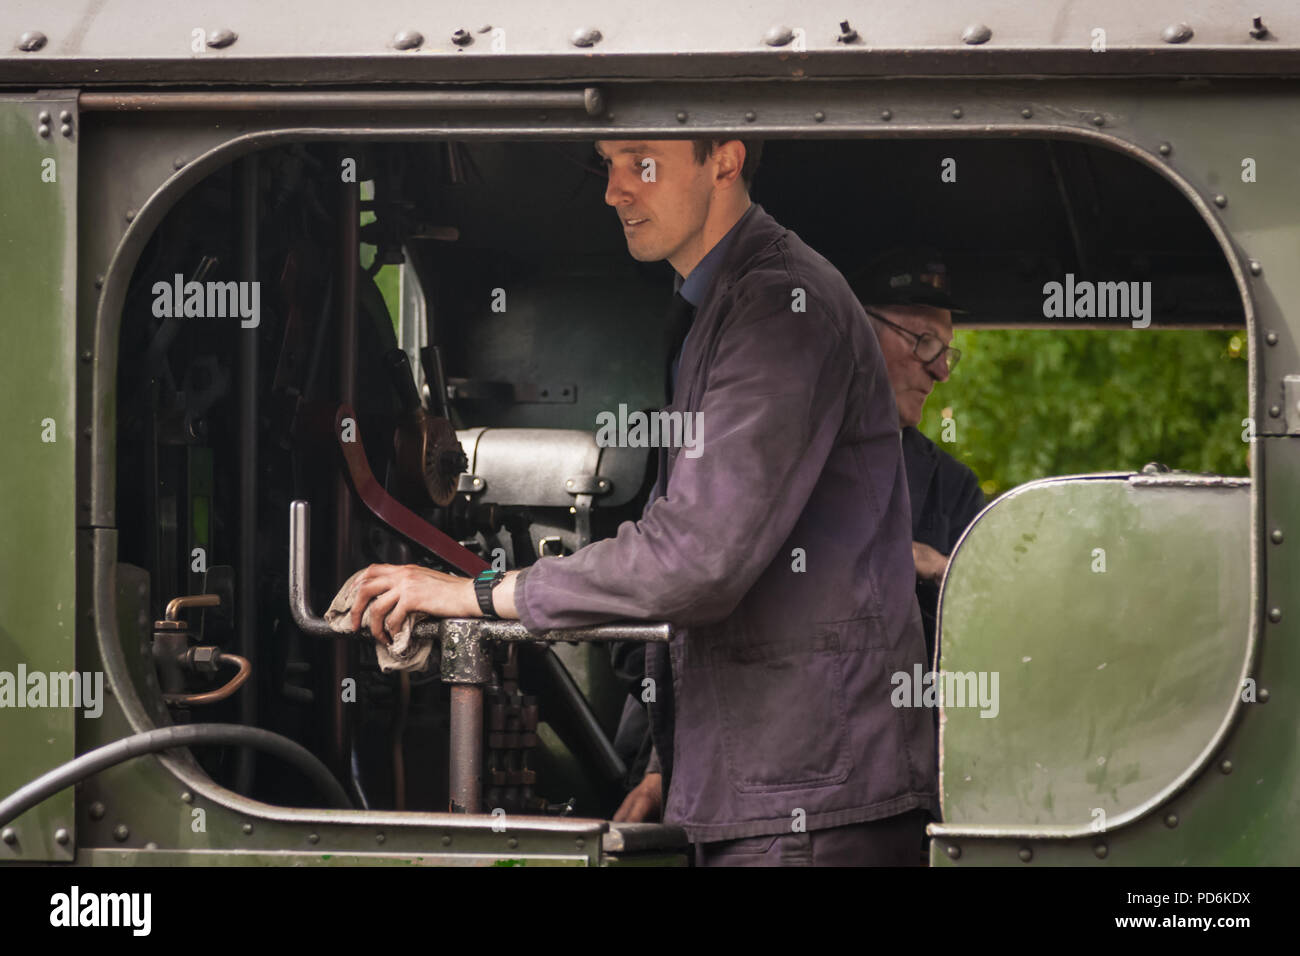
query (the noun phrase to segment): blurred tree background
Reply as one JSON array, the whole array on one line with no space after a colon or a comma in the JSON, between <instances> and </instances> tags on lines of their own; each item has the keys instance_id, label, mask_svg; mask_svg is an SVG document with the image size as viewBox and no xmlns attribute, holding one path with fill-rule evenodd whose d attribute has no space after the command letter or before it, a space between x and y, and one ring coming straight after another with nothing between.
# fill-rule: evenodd
<instances>
[{"instance_id":1,"label":"blurred tree background","mask_svg":"<svg viewBox=\"0 0 1300 956\"><path fill-rule=\"evenodd\" d=\"M1245 332L1186 330L956 330L953 345L963 353L950 381L937 385L926 405L920 429L943 449L976 471L988 500L1020 484L1041 477L1104 471L1137 470L1155 460L1174 469L1230 475L1249 475L1249 445L1243 441L1243 421L1248 415L1248 369ZM954 420L947 432L957 440L943 443L943 418Z\"/></svg>"}]
</instances>

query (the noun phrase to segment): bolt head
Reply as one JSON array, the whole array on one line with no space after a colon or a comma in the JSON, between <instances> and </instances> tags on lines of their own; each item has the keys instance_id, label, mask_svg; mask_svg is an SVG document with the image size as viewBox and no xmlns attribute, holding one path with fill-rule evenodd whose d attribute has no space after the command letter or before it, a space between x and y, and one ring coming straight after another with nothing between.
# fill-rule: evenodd
<instances>
[{"instance_id":1,"label":"bolt head","mask_svg":"<svg viewBox=\"0 0 1300 956\"><path fill-rule=\"evenodd\" d=\"M63 110L60 114L60 123L70 123L72 120L72 116L71 112L67 110Z\"/></svg>"},{"instance_id":2,"label":"bolt head","mask_svg":"<svg viewBox=\"0 0 1300 956\"><path fill-rule=\"evenodd\" d=\"M463 47L472 44L474 39L472 34L468 31L463 29L457 29L452 35L451 40L454 45Z\"/></svg>"},{"instance_id":3,"label":"bolt head","mask_svg":"<svg viewBox=\"0 0 1300 956\"><path fill-rule=\"evenodd\" d=\"M1274 405L1269 407L1268 413L1270 417L1277 418L1281 416L1281 410L1280 406Z\"/></svg>"},{"instance_id":4,"label":"bolt head","mask_svg":"<svg viewBox=\"0 0 1300 956\"><path fill-rule=\"evenodd\" d=\"M948 845L946 848L946 852L949 858L953 860L958 860L961 856L961 850L959 846L955 845Z\"/></svg>"},{"instance_id":5,"label":"bolt head","mask_svg":"<svg viewBox=\"0 0 1300 956\"><path fill-rule=\"evenodd\" d=\"M826 118L826 114L822 111L818 111L814 113L814 120L819 123L824 122Z\"/></svg>"},{"instance_id":6,"label":"bolt head","mask_svg":"<svg viewBox=\"0 0 1300 956\"><path fill-rule=\"evenodd\" d=\"M1159 145L1158 150L1162 156L1169 156L1172 152L1172 148L1171 144L1164 142Z\"/></svg>"},{"instance_id":7,"label":"bolt head","mask_svg":"<svg viewBox=\"0 0 1300 956\"><path fill-rule=\"evenodd\" d=\"M246 822L241 827L242 831L245 835L249 835L253 833L254 829L253 824Z\"/></svg>"},{"instance_id":8,"label":"bolt head","mask_svg":"<svg viewBox=\"0 0 1300 956\"><path fill-rule=\"evenodd\" d=\"M1033 852L1031 848L1027 847L1021 847L1018 854L1020 860L1027 863L1031 861L1033 857Z\"/></svg>"},{"instance_id":9,"label":"bolt head","mask_svg":"<svg viewBox=\"0 0 1300 956\"><path fill-rule=\"evenodd\" d=\"M183 802L188 804L192 804L194 800L193 793L186 791L181 794L180 798Z\"/></svg>"},{"instance_id":10,"label":"bolt head","mask_svg":"<svg viewBox=\"0 0 1300 956\"><path fill-rule=\"evenodd\" d=\"M1027 119L1032 117L1033 114L1031 109L1027 108L1022 108L1021 113L1022 117Z\"/></svg>"},{"instance_id":11,"label":"bolt head","mask_svg":"<svg viewBox=\"0 0 1300 956\"><path fill-rule=\"evenodd\" d=\"M1266 334L1265 339L1266 343L1270 346L1276 346L1279 340L1278 335L1274 332L1270 332Z\"/></svg>"},{"instance_id":12,"label":"bolt head","mask_svg":"<svg viewBox=\"0 0 1300 956\"><path fill-rule=\"evenodd\" d=\"M441 845L445 847L446 846L450 846L452 842L452 838L448 835L444 835L441 839Z\"/></svg>"},{"instance_id":13,"label":"bolt head","mask_svg":"<svg viewBox=\"0 0 1300 956\"><path fill-rule=\"evenodd\" d=\"M406 30L398 32L394 37L393 42L394 49L405 50L417 49L423 44L424 40L422 34L417 31L411 30Z\"/></svg>"},{"instance_id":14,"label":"bolt head","mask_svg":"<svg viewBox=\"0 0 1300 956\"><path fill-rule=\"evenodd\" d=\"M959 107L953 109L951 114L953 118L958 119L962 118L963 114L963 110Z\"/></svg>"},{"instance_id":15,"label":"bolt head","mask_svg":"<svg viewBox=\"0 0 1300 956\"><path fill-rule=\"evenodd\" d=\"M1257 695L1257 700L1261 703L1267 703L1270 698L1270 692L1265 688L1259 688Z\"/></svg>"},{"instance_id":16,"label":"bolt head","mask_svg":"<svg viewBox=\"0 0 1300 956\"><path fill-rule=\"evenodd\" d=\"M678 111L676 114L676 118L677 122L682 123L687 122L688 118L688 113L685 111Z\"/></svg>"},{"instance_id":17,"label":"bolt head","mask_svg":"<svg viewBox=\"0 0 1300 956\"><path fill-rule=\"evenodd\" d=\"M1228 201L1226 196L1222 194L1216 194L1213 198L1214 204L1220 208L1226 207Z\"/></svg>"},{"instance_id":18,"label":"bolt head","mask_svg":"<svg viewBox=\"0 0 1300 956\"><path fill-rule=\"evenodd\" d=\"M1162 39L1167 43L1174 44L1178 44L1186 42L1192 38L1194 33L1191 27L1184 23L1176 23L1166 26L1162 32Z\"/></svg>"},{"instance_id":19,"label":"bolt head","mask_svg":"<svg viewBox=\"0 0 1300 956\"><path fill-rule=\"evenodd\" d=\"M50 112L46 110L42 110L38 115L38 122L42 124L49 124L51 121L51 116Z\"/></svg>"},{"instance_id":20,"label":"bolt head","mask_svg":"<svg viewBox=\"0 0 1300 956\"><path fill-rule=\"evenodd\" d=\"M1220 765L1220 769L1223 774L1230 774L1233 769L1233 763L1229 760L1224 760Z\"/></svg>"},{"instance_id":21,"label":"bolt head","mask_svg":"<svg viewBox=\"0 0 1300 956\"><path fill-rule=\"evenodd\" d=\"M756 119L756 113L753 111L747 111L744 115L746 122L754 122Z\"/></svg>"},{"instance_id":22,"label":"bolt head","mask_svg":"<svg viewBox=\"0 0 1300 956\"><path fill-rule=\"evenodd\" d=\"M93 820L101 820L105 815L106 809L103 803L96 801L90 805L88 813L89 817Z\"/></svg>"},{"instance_id":23,"label":"bolt head","mask_svg":"<svg viewBox=\"0 0 1300 956\"><path fill-rule=\"evenodd\" d=\"M1281 529L1275 529L1271 532L1270 539L1275 545L1283 543L1284 535Z\"/></svg>"},{"instance_id":24,"label":"bolt head","mask_svg":"<svg viewBox=\"0 0 1300 956\"><path fill-rule=\"evenodd\" d=\"M1101 114L1097 114L1092 117L1092 122L1094 126L1101 127L1105 125L1105 118Z\"/></svg>"},{"instance_id":25,"label":"bolt head","mask_svg":"<svg viewBox=\"0 0 1300 956\"><path fill-rule=\"evenodd\" d=\"M5 827L0 833L0 839L7 845L14 845L17 841L17 831L12 827Z\"/></svg>"},{"instance_id":26,"label":"bolt head","mask_svg":"<svg viewBox=\"0 0 1300 956\"><path fill-rule=\"evenodd\" d=\"M65 123L61 125L60 133L64 137L69 139L72 135L72 125Z\"/></svg>"},{"instance_id":27,"label":"bolt head","mask_svg":"<svg viewBox=\"0 0 1300 956\"><path fill-rule=\"evenodd\" d=\"M317 844L320 838L318 833L310 833L308 836L308 842L312 844Z\"/></svg>"},{"instance_id":28,"label":"bolt head","mask_svg":"<svg viewBox=\"0 0 1300 956\"><path fill-rule=\"evenodd\" d=\"M588 48L593 46L600 42L603 37L600 31L594 28L580 28L573 33L571 40L572 44L580 48Z\"/></svg>"},{"instance_id":29,"label":"bolt head","mask_svg":"<svg viewBox=\"0 0 1300 956\"><path fill-rule=\"evenodd\" d=\"M126 824L118 824L113 831L113 838L118 842L124 842L129 838L130 832Z\"/></svg>"},{"instance_id":30,"label":"bolt head","mask_svg":"<svg viewBox=\"0 0 1300 956\"><path fill-rule=\"evenodd\" d=\"M65 828L57 828L54 834L55 842L61 845L67 845L70 839L69 831Z\"/></svg>"},{"instance_id":31,"label":"bolt head","mask_svg":"<svg viewBox=\"0 0 1300 956\"><path fill-rule=\"evenodd\" d=\"M1108 855L1108 846L1104 843L1099 843L1093 846L1094 855L1099 859L1105 859Z\"/></svg>"},{"instance_id":32,"label":"bolt head","mask_svg":"<svg viewBox=\"0 0 1300 956\"><path fill-rule=\"evenodd\" d=\"M375 836L375 840L377 844L383 844L386 838L384 833L377 833Z\"/></svg>"},{"instance_id":33,"label":"bolt head","mask_svg":"<svg viewBox=\"0 0 1300 956\"><path fill-rule=\"evenodd\" d=\"M514 849L518 847L518 839L514 837L511 837L507 840L507 844L510 849Z\"/></svg>"},{"instance_id":34,"label":"bolt head","mask_svg":"<svg viewBox=\"0 0 1300 956\"><path fill-rule=\"evenodd\" d=\"M45 124L41 124L38 128L38 135L42 138L48 138L50 135L50 127Z\"/></svg>"},{"instance_id":35,"label":"bolt head","mask_svg":"<svg viewBox=\"0 0 1300 956\"><path fill-rule=\"evenodd\" d=\"M883 121L888 121L892 119L892 110L886 109L882 110L880 116Z\"/></svg>"},{"instance_id":36,"label":"bolt head","mask_svg":"<svg viewBox=\"0 0 1300 956\"><path fill-rule=\"evenodd\" d=\"M125 220L128 222L132 222L137 214L137 210L133 209L128 209L125 214Z\"/></svg>"},{"instance_id":37,"label":"bolt head","mask_svg":"<svg viewBox=\"0 0 1300 956\"><path fill-rule=\"evenodd\" d=\"M237 41L237 34L231 30L225 28L221 28L211 33L207 41L207 46L212 48L223 49L232 45Z\"/></svg>"},{"instance_id":38,"label":"bolt head","mask_svg":"<svg viewBox=\"0 0 1300 956\"><path fill-rule=\"evenodd\" d=\"M18 44L19 49L24 52L36 52L43 48L47 42L47 37L39 31L27 31L22 34L19 39Z\"/></svg>"},{"instance_id":39,"label":"bolt head","mask_svg":"<svg viewBox=\"0 0 1300 956\"><path fill-rule=\"evenodd\" d=\"M763 37L763 41L766 45L775 47L784 46L790 43L794 37L793 31L789 26L777 25L769 29Z\"/></svg>"},{"instance_id":40,"label":"bolt head","mask_svg":"<svg viewBox=\"0 0 1300 956\"><path fill-rule=\"evenodd\" d=\"M1269 610L1269 620L1274 623L1279 623L1282 618L1282 613L1280 608L1275 607Z\"/></svg>"},{"instance_id":41,"label":"bolt head","mask_svg":"<svg viewBox=\"0 0 1300 956\"><path fill-rule=\"evenodd\" d=\"M1179 818L1177 814L1171 812L1165 816L1164 821L1165 825L1170 828L1176 828L1179 823Z\"/></svg>"},{"instance_id":42,"label":"bolt head","mask_svg":"<svg viewBox=\"0 0 1300 956\"><path fill-rule=\"evenodd\" d=\"M969 45L979 45L986 42L990 39L992 34L990 28L981 23L975 23L970 25L964 30L961 38L963 42Z\"/></svg>"},{"instance_id":43,"label":"bolt head","mask_svg":"<svg viewBox=\"0 0 1300 956\"><path fill-rule=\"evenodd\" d=\"M1249 271L1254 276L1259 276L1262 272L1262 265L1256 260L1251 260L1249 263Z\"/></svg>"}]
</instances>

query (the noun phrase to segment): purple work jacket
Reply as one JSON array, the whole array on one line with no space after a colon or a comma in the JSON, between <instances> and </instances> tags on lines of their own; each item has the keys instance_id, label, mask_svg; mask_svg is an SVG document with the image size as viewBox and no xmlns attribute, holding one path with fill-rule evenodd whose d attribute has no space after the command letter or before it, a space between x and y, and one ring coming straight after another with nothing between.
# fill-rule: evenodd
<instances>
[{"instance_id":1,"label":"purple work jacket","mask_svg":"<svg viewBox=\"0 0 1300 956\"><path fill-rule=\"evenodd\" d=\"M640 519L566 557L541 559L519 574L514 597L523 623L532 632L624 619L663 620L675 625L672 643L647 645L646 668L652 684L651 729L668 787L664 817L699 843L875 820L921 806L937 812L937 768L931 715L920 708L892 706L893 675L926 663L911 547L911 516L894 398L875 333L842 275L825 259L758 207L741 223L685 341L672 410L700 414L699 447L661 449L658 483Z\"/></svg>"}]
</instances>

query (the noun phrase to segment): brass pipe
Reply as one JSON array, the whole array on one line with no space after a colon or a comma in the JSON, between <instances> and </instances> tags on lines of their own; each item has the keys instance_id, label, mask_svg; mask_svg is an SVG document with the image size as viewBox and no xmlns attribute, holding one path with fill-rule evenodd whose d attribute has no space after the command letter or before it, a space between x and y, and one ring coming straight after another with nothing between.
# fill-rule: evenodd
<instances>
[{"instance_id":1,"label":"brass pipe","mask_svg":"<svg viewBox=\"0 0 1300 956\"><path fill-rule=\"evenodd\" d=\"M239 655L223 652L217 658L217 663L232 663L238 666L238 673L223 686L214 691L196 694L164 694L164 699L168 704L205 705L215 703L228 698L243 685L251 674L251 664L247 659Z\"/></svg>"},{"instance_id":2,"label":"brass pipe","mask_svg":"<svg viewBox=\"0 0 1300 956\"><path fill-rule=\"evenodd\" d=\"M178 621L180 612L185 609L196 607L214 607L220 605L220 596L215 594L202 594L200 595L189 595L174 597L167 605L165 611L165 620L172 622Z\"/></svg>"}]
</instances>

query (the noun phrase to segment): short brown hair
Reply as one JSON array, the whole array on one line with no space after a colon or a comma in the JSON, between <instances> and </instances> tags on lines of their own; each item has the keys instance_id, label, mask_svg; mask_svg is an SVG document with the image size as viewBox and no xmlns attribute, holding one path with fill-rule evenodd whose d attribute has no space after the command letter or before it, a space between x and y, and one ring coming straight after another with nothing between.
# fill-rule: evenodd
<instances>
[{"instance_id":1,"label":"short brown hair","mask_svg":"<svg viewBox=\"0 0 1300 956\"><path fill-rule=\"evenodd\" d=\"M742 139L741 142L745 149L745 157L740 174L742 180L747 189L751 187L761 155L763 145L761 140L754 140ZM729 140L719 139L694 139L693 143L694 149L694 158L697 164L703 164L717 147Z\"/></svg>"}]
</instances>

